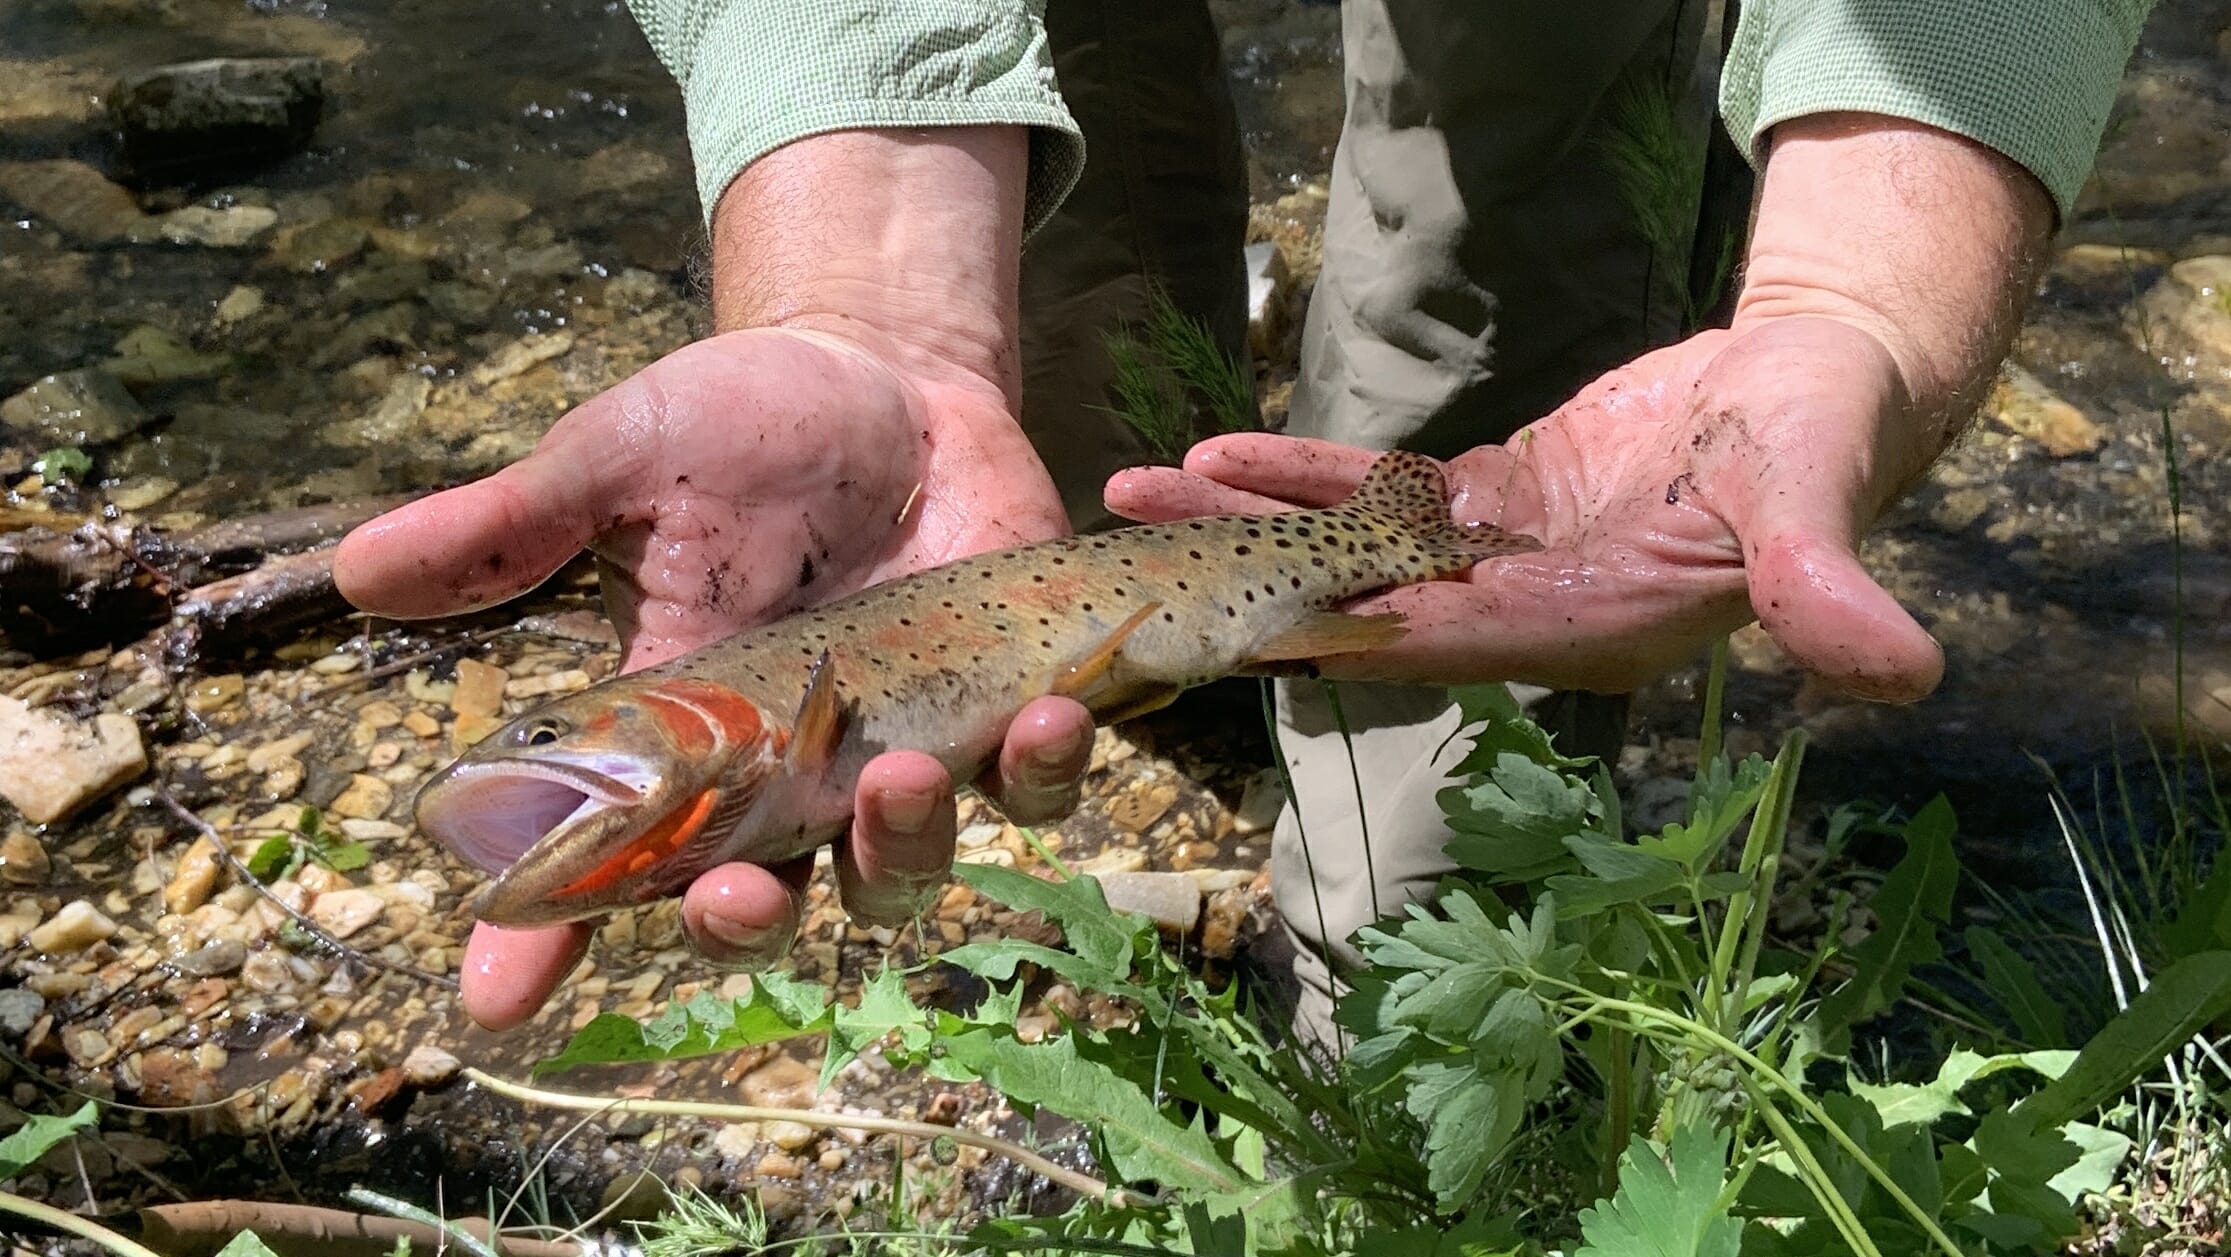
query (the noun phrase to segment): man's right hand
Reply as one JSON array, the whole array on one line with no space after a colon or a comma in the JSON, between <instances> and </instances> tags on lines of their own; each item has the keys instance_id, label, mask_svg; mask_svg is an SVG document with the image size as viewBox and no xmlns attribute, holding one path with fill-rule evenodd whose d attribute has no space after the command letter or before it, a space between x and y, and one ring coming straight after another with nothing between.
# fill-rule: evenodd
<instances>
[{"instance_id":1,"label":"man's right hand","mask_svg":"<svg viewBox=\"0 0 2231 1257\"><path fill-rule=\"evenodd\" d=\"M623 671L645 667L798 608L965 555L1066 532L1057 492L1016 423L1014 284L1025 144L1020 130L987 128L912 135L845 133L798 142L760 161L732 185L715 219L715 315L724 333L677 351L561 419L527 458L486 479L426 498L363 526L344 541L334 564L340 588L358 607L393 618L430 617L493 605L532 589L584 548L598 554L608 608L623 638ZM870 764L857 789L854 834L837 852L840 889L856 920L900 922L945 878L953 849L953 782L930 756L896 751ZM684 925L701 952L732 964L765 964L779 957L794 936L809 858L774 870L733 863L701 876L683 899ZM467 950L463 1002L475 1020L500 1029L531 1016L582 955L588 925L510 931L480 924ZM981 784L1014 815L1043 818L1066 809L1090 749L1091 720L1074 702L1041 699L1016 720L1001 760Z\"/></svg>"}]
</instances>

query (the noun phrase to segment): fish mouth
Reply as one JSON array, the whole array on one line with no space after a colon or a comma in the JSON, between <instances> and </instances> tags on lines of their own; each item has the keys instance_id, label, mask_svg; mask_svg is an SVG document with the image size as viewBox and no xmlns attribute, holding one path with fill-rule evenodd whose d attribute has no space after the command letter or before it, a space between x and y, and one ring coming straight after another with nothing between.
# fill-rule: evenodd
<instances>
[{"instance_id":1,"label":"fish mouth","mask_svg":"<svg viewBox=\"0 0 2231 1257\"><path fill-rule=\"evenodd\" d=\"M527 758L500 757L456 764L427 783L416 802L420 829L481 871L500 875L546 839L590 825L609 812L637 806L649 796L656 781L649 774L571 763L547 757Z\"/></svg>"}]
</instances>

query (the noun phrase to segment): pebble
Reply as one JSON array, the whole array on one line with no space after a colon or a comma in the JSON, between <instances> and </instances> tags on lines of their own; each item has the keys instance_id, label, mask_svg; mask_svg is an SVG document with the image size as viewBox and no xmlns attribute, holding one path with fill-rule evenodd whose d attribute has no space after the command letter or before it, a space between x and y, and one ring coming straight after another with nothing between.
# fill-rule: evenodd
<instances>
[{"instance_id":1,"label":"pebble","mask_svg":"<svg viewBox=\"0 0 2231 1257\"><path fill-rule=\"evenodd\" d=\"M1152 784L1143 783L1127 791L1109 804L1107 814L1110 821L1121 829L1134 833L1142 832L1163 816L1177 799L1178 789L1174 783L1163 782Z\"/></svg>"},{"instance_id":2,"label":"pebble","mask_svg":"<svg viewBox=\"0 0 2231 1257\"><path fill-rule=\"evenodd\" d=\"M809 1107L816 1097L818 1072L795 1057L776 1055L743 1077L741 1088L746 1103L754 1106L799 1109Z\"/></svg>"},{"instance_id":3,"label":"pebble","mask_svg":"<svg viewBox=\"0 0 2231 1257\"><path fill-rule=\"evenodd\" d=\"M816 1129L801 1122L786 1120L776 1120L764 1124L763 1133L768 1140L784 1151L794 1151L804 1148L816 1138Z\"/></svg>"},{"instance_id":4,"label":"pebble","mask_svg":"<svg viewBox=\"0 0 2231 1257\"><path fill-rule=\"evenodd\" d=\"M97 368L83 368L47 375L0 403L0 422L47 446L81 446L116 441L144 427L151 418L115 375Z\"/></svg>"},{"instance_id":5,"label":"pebble","mask_svg":"<svg viewBox=\"0 0 2231 1257\"><path fill-rule=\"evenodd\" d=\"M64 1047L72 1061L82 1067L89 1067L103 1060L109 1054L111 1045L107 1035L97 1028L79 1027L66 1031L63 1036Z\"/></svg>"},{"instance_id":6,"label":"pebble","mask_svg":"<svg viewBox=\"0 0 2231 1257\"><path fill-rule=\"evenodd\" d=\"M393 800L393 787L380 778L364 774L354 774L349 785L329 806L328 810L337 816L362 819L379 819L385 814Z\"/></svg>"},{"instance_id":7,"label":"pebble","mask_svg":"<svg viewBox=\"0 0 2231 1257\"><path fill-rule=\"evenodd\" d=\"M521 374L538 364L566 353L573 347L575 338L572 332L559 331L548 334L527 336L507 344L474 369L471 376L472 383L483 387Z\"/></svg>"},{"instance_id":8,"label":"pebble","mask_svg":"<svg viewBox=\"0 0 2231 1257\"><path fill-rule=\"evenodd\" d=\"M183 207L162 216L155 223L156 232L166 241L177 244L219 248L240 248L252 244L278 222L278 211L265 206L237 204L221 208L196 205Z\"/></svg>"},{"instance_id":9,"label":"pebble","mask_svg":"<svg viewBox=\"0 0 2231 1257\"><path fill-rule=\"evenodd\" d=\"M838 1147L830 1147L822 1152L817 1160L821 1169L827 1172L834 1172L842 1169L848 1160L848 1155L845 1149Z\"/></svg>"},{"instance_id":10,"label":"pebble","mask_svg":"<svg viewBox=\"0 0 2231 1257\"><path fill-rule=\"evenodd\" d=\"M0 881L19 886L36 886L46 882L51 872L51 861L44 847L36 836L25 830L11 828L4 837L0 837Z\"/></svg>"},{"instance_id":11,"label":"pebble","mask_svg":"<svg viewBox=\"0 0 2231 1257\"><path fill-rule=\"evenodd\" d=\"M338 939L345 939L358 932L378 919L385 906L385 901L371 891L355 888L320 893L310 904L307 913L310 918Z\"/></svg>"},{"instance_id":12,"label":"pebble","mask_svg":"<svg viewBox=\"0 0 2231 1257\"><path fill-rule=\"evenodd\" d=\"M762 1177L795 1179L801 1176L802 1171L796 1159L782 1152L777 1151L764 1154L755 1165L755 1172Z\"/></svg>"},{"instance_id":13,"label":"pebble","mask_svg":"<svg viewBox=\"0 0 2231 1257\"><path fill-rule=\"evenodd\" d=\"M1285 792L1277 770L1273 768L1259 771L1248 779L1243 788L1240 802L1233 816L1233 832L1244 836L1262 832L1274 825L1285 804Z\"/></svg>"},{"instance_id":14,"label":"pebble","mask_svg":"<svg viewBox=\"0 0 2231 1257\"><path fill-rule=\"evenodd\" d=\"M2020 366L2008 362L1996 382L1986 406L1987 412L2002 426L2041 445L2052 457L2063 458L2095 452L2107 442L2107 431Z\"/></svg>"},{"instance_id":15,"label":"pebble","mask_svg":"<svg viewBox=\"0 0 2231 1257\"><path fill-rule=\"evenodd\" d=\"M1130 847L1114 847L1103 851L1073 866L1076 873L1104 878L1111 875L1138 872L1147 869L1149 862L1146 852Z\"/></svg>"},{"instance_id":16,"label":"pebble","mask_svg":"<svg viewBox=\"0 0 2231 1257\"><path fill-rule=\"evenodd\" d=\"M285 957L274 951L265 950L252 953L244 963L240 974L242 982L252 990L266 994L277 992L295 984L295 976Z\"/></svg>"},{"instance_id":17,"label":"pebble","mask_svg":"<svg viewBox=\"0 0 2231 1257\"><path fill-rule=\"evenodd\" d=\"M19 1042L26 1036L45 1010L45 1000L38 993L19 987L0 988L0 1038Z\"/></svg>"},{"instance_id":18,"label":"pebble","mask_svg":"<svg viewBox=\"0 0 2231 1257\"><path fill-rule=\"evenodd\" d=\"M21 206L77 242L97 244L131 240L144 232L148 219L129 192L83 161L60 160L0 162L0 197Z\"/></svg>"},{"instance_id":19,"label":"pebble","mask_svg":"<svg viewBox=\"0 0 2231 1257\"><path fill-rule=\"evenodd\" d=\"M245 961L247 954L245 943L230 938L214 941L181 956L172 962L172 967L182 975L199 978L221 976L239 970Z\"/></svg>"},{"instance_id":20,"label":"pebble","mask_svg":"<svg viewBox=\"0 0 2231 1257\"><path fill-rule=\"evenodd\" d=\"M505 686L509 675L501 668L475 660L466 659L458 661L456 690L450 701L451 708L459 718L489 718L501 713Z\"/></svg>"},{"instance_id":21,"label":"pebble","mask_svg":"<svg viewBox=\"0 0 2231 1257\"><path fill-rule=\"evenodd\" d=\"M182 915L192 912L207 901L215 884L220 864L213 846L206 837L197 837L184 853L163 892L163 899L167 911Z\"/></svg>"},{"instance_id":22,"label":"pebble","mask_svg":"<svg viewBox=\"0 0 2231 1257\"><path fill-rule=\"evenodd\" d=\"M245 285L236 285L217 303L214 314L216 324L221 327L237 324L253 316L265 307L267 298L261 289Z\"/></svg>"},{"instance_id":23,"label":"pebble","mask_svg":"<svg viewBox=\"0 0 2231 1257\"><path fill-rule=\"evenodd\" d=\"M1203 891L1200 883L1186 873L1156 872L1125 872L1100 875L1098 881L1110 907L1115 911L1143 913L1163 928L1182 934L1189 933L1200 917Z\"/></svg>"},{"instance_id":24,"label":"pebble","mask_svg":"<svg viewBox=\"0 0 2231 1257\"><path fill-rule=\"evenodd\" d=\"M280 760L294 757L296 753L310 746L316 736L313 731L304 731L259 746L247 752L245 762L249 771L261 774L270 771Z\"/></svg>"},{"instance_id":25,"label":"pebble","mask_svg":"<svg viewBox=\"0 0 2231 1257\"><path fill-rule=\"evenodd\" d=\"M441 726L439 722L424 712L413 710L402 718L402 726L413 734L421 738L429 738L439 734Z\"/></svg>"},{"instance_id":26,"label":"pebble","mask_svg":"<svg viewBox=\"0 0 2231 1257\"><path fill-rule=\"evenodd\" d=\"M454 1078L461 1070L462 1066L458 1058L447 1051L430 1043L421 1043L412 1049L401 1064L404 1078L414 1086L423 1088L439 1086Z\"/></svg>"},{"instance_id":27,"label":"pebble","mask_svg":"<svg viewBox=\"0 0 2231 1257\"><path fill-rule=\"evenodd\" d=\"M50 918L30 932L27 941L33 951L43 953L76 952L113 937L118 929L117 924L86 900L78 899L66 904Z\"/></svg>"}]
</instances>

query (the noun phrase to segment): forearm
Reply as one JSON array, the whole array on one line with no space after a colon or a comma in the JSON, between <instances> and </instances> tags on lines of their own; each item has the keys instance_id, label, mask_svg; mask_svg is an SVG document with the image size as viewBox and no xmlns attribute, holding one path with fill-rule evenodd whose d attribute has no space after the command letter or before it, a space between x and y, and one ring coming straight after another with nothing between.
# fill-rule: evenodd
<instances>
[{"instance_id":1,"label":"forearm","mask_svg":"<svg viewBox=\"0 0 2231 1257\"><path fill-rule=\"evenodd\" d=\"M1772 131L1735 320L1738 327L1786 315L1824 315L1855 325L1877 339L1895 362L1926 449L1914 452L1926 463L1973 409L2007 350L2044 258L2054 221L2053 204L2037 177L1991 148L1932 126L1873 114L1817 114L1781 123Z\"/></svg>"},{"instance_id":2,"label":"forearm","mask_svg":"<svg viewBox=\"0 0 2231 1257\"><path fill-rule=\"evenodd\" d=\"M713 216L713 307L718 330L777 325L871 334L909 359L908 365L943 374L958 372L996 385L1014 410L1019 389L1017 287L1030 152L1026 127L990 126L907 131L842 131L810 137L781 147L743 170L722 195Z\"/></svg>"}]
</instances>

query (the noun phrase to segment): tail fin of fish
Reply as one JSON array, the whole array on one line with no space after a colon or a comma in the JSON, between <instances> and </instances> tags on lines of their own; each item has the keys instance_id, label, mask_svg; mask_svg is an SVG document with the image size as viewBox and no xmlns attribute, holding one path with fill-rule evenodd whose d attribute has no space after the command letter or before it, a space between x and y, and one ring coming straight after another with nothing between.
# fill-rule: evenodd
<instances>
[{"instance_id":1,"label":"tail fin of fish","mask_svg":"<svg viewBox=\"0 0 2231 1257\"><path fill-rule=\"evenodd\" d=\"M1534 539L1484 523L1460 524L1451 515L1447 479L1440 464L1424 455L1398 450L1381 455L1345 503L1399 527L1429 558L1449 560L1454 571L1496 556L1537 551L1543 547Z\"/></svg>"}]
</instances>

